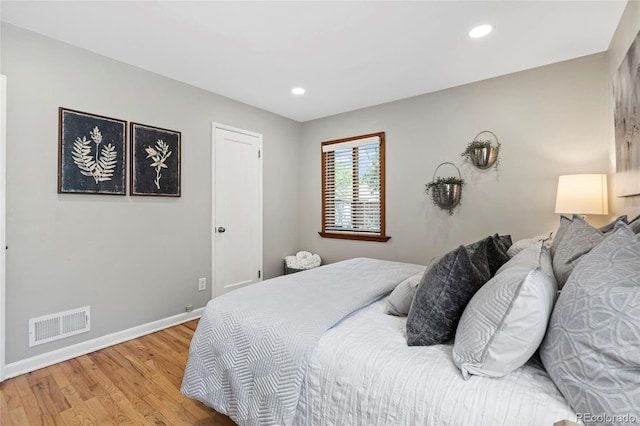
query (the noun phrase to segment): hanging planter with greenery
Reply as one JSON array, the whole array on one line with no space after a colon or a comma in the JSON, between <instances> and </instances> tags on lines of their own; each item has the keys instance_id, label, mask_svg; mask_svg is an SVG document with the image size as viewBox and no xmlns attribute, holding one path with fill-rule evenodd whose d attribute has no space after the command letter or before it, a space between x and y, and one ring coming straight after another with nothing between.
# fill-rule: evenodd
<instances>
[{"instance_id":1,"label":"hanging planter with greenery","mask_svg":"<svg viewBox=\"0 0 640 426\"><path fill-rule=\"evenodd\" d=\"M452 162L442 162L435 170L432 181L426 184L425 192L428 194L431 193L431 197L434 204L443 209L448 211L451 216L453 213L453 209L459 204L461 199L462 187L465 183L461 177L459 169ZM458 177L453 176L445 177L436 177L437 172L440 167L447 164L452 166L457 169Z\"/></svg>"},{"instance_id":2,"label":"hanging planter with greenery","mask_svg":"<svg viewBox=\"0 0 640 426\"><path fill-rule=\"evenodd\" d=\"M496 135L490 131L482 131L476 135L472 142L469 143L461 156L465 158L475 166L480 169L487 169L495 165L496 171L499 166L499 151L501 146ZM492 145L491 140L481 140L477 138L484 133L490 133L495 138L495 145Z\"/></svg>"}]
</instances>

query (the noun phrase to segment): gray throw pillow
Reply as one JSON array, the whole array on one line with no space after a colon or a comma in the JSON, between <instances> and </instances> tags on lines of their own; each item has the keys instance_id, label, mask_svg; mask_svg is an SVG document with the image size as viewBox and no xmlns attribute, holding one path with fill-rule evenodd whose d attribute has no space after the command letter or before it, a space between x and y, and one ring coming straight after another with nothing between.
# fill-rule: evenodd
<instances>
[{"instance_id":1,"label":"gray throw pillow","mask_svg":"<svg viewBox=\"0 0 640 426\"><path fill-rule=\"evenodd\" d=\"M604 239L604 235L599 229L595 228L585 221L582 217L574 216L574 218L557 246L555 254L553 257L553 268L559 289L561 289L569 277L574 268L584 255Z\"/></svg>"},{"instance_id":2,"label":"gray throw pillow","mask_svg":"<svg viewBox=\"0 0 640 426\"><path fill-rule=\"evenodd\" d=\"M511 245L511 237L508 235L502 236L495 234L486 238L487 256L487 260L490 273L490 277L493 277L499 268L507 262L511 258L508 254L508 250Z\"/></svg>"},{"instance_id":3,"label":"gray throw pillow","mask_svg":"<svg viewBox=\"0 0 640 426\"><path fill-rule=\"evenodd\" d=\"M551 252L552 260L555 255L556 250L560 243L566 232L569 228L574 219L578 218L584 222L583 216L573 214L572 219L565 216L561 216L560 225L552 242L551 247ZM604 234L610 233L614 228L617 222L620 221L627 223L627 215L622 215L617 218L613 221L597 229ZM640 222L638 226L640 229Z\"/></svg>"},{"instance_id":4,"label":"gray throw pillow","mask_svg":"<svg viewBox=\"0 0 640 426\"><path fill-rule=\"evenodd\" d=\"M387 299L386 304L386 313L391 315L400 316L407 316L415 293L424 273L421 272L406 279L396 286Z\"/></svg>"},{"instance_id":5,"label":"gray throw pillow","mask_svg":"<svg viewBox=\"0 0 640 426\"><path fill-rule=\"evenodd\" d=\"M512 245L513 244L512 240L511 235L502 235L494 234L494 239L497 235L497 237L502 244L505 251L509 251L508 250Z\"/></svg>"},{"instance_id":6,"label":"gray throw pillow","mask_svg":"<svg viewBox=\"0 0 640 426\"><path fill-rule=\"evenodd\" d=\"M629 226L635 234L640 234L640 215L639 215L630 222L629 221Z\"/></svg>"},{"instance_id":7,"label":"gray throw pillow","mask_svg":"<svg viewBox=\"0 0 640 426\"><path fill-rule=\"evenodd\" d=\"M466 305L480 287L491 278L487 257L487 246L491 236L468 246L461 246L443 256L426 271L416 292L409 312L406 325L407 341L410 346L422 346L433 345L448 342L454 337L456 328Z\"/></svg>"},{"instance_id":8,"label":"gray throw pillow","mask_svg":"<svg viewBox=\"0 0 640 426\"><path fill-rule=\"evenodd\" d=\"M602 233L606 234L612 232L617 222L621 221L625 223L628 223L627 219L628 219L627 215L623 215L618 217L613 221L599 228L598 228Z\"/></svg>"},{"instance_id":9,"label":"gray throw pillow","mask_svg":"<svg viewBox=\"0 0 640 426\"><path fill-rule=\"evenodd\" d=\"M595 419L599 416L635 417L635 422L640 421L640 336L640 238L625 224L619 223L612 234L585 256L575 269L559 297L551 317L547 333L540 350L541 359L551 378L576 412L590 414L590 418ZM617 424L625 422L614 418L610 421L594 421L598 423Z\"/></svg>"},{"instance_id":10,"label":"gray throw pillow","mask_svg":"<svg viewBox=\"0 0 640 426\"><path fill-rule=\"evenodd\" d=\"M508 374L525 363L535 353L543 339L552 310L557 290L557 286L551 271L551 258L548 250L541 240L536 244L521 251L502 267L498 273L475 294L465 309L457 329L453 351L454 362L460 369L464 378L468 379L472 375L492 377L500 377ZM550 276L542 270L551 272Z\"/></svg>"},{"instance_id":11,"label":"gray throw pillow","mask_svg":"<svg viewBox=\"0 0 640 426\"><path fill-rule=\"evenodd\" d=\"M558 230L557 230L552 242L550 252L551 252L552 260L555 255L557 248L565 234L571 224L573 219L562 215L560 218L560 224Z\"/></svg>"}]
</instances>

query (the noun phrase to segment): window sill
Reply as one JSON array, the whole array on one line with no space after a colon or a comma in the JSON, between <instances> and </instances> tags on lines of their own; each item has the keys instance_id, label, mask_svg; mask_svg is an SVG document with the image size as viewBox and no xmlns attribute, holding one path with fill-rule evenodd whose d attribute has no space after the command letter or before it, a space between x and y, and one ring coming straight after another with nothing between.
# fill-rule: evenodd
<instances>
[{"instance_id":1,"label":"window sill","mask_svg":"<svg viewBox=\"0 0 640 426\"><path fill-rule=\"evenodd\" d=\"M388 236L370 235L357 234L335 233L321 232L317 232L321 237L326 238L342 239L351 240L367 241L376 242L387 242L392 237Z\"/></svg>"}]
</instances>

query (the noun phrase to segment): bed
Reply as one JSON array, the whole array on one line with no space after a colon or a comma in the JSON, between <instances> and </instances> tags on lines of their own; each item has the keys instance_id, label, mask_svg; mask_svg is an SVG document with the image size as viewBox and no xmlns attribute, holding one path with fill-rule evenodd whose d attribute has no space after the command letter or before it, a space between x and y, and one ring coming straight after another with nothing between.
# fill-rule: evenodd
<instances>
[{"instance_id":1,"label":"bed","mask_svg":"<svg viewBox=\"0 0 640 426\"><path fill-rule=\"evenodd\" d=\"M269 280L218 297L209 302L194 335L181 389L183 393L228 416L240 425L501 425L551 425L560 421L622 424L621 420L586 417L593 404L585 406L571 394L572 378L554 357L555 344L564 347L555 333L544 340L550 357L544 365L534 357L500 376L487 362L485 370L471 366L465 375L460 359L466 354L453 341L425 346L407 345L412 317L389 315L389 298L412 277L428 274L433 262L428 266L363 258L356 258ZM640 374L626 377L628 388L620 381L630 408L640 400ZM623 241L615 243L627 250L635 244L640 257L640 240L626 227ZM627 415L626 420L640 420L640 413L610 405L604 414ZM532 245L551 260L549 246L538 237L527 243L525 253ZM554 275L554 271L536 267L525 278ZM481 322L471 308L471 321L463 315L457 333L465 322L472 324ZM567 276L566 293L570 294L580 285ZM629 367L640 367L640 360L633 356L622 361ZM512 259L491 273L496 277L507 275L501 270L511 263ZM577 265L575 251L576 241L570 243L573 268ZM592 267L586 272L579 267L574 275L594 276ZM640 343L632 339L628 343L632 349ZM591 249L600 243L592 238ZM417 292L413 297L412 310L418 296ZM630 271L627 263L622 270Z\"/></svg>"},{"instance_id":2,"label":"bed","mask_svg":"<svg viewBox=\"0 0 640 426\"><path fill-rule=\"evenodd\" d=\"M407 346L404 327L407 318L385 315L386 300L382 300L362 309L325 333L311 355L303 386L295 424L304 425L532 425L549 425L564 419L575 420L576 416L544 370L534 363L529 363L508 376L498 379L474 377L465 382L452 359L452 345Z\"/></svg>"}]
</instances>

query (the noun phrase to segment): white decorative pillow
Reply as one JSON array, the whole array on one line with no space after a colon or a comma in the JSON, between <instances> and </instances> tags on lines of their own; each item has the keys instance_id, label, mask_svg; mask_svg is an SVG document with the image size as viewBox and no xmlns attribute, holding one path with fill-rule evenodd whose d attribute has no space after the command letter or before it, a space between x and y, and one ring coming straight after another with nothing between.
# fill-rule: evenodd
<instances>
[{"instance_id":1,"label":"white decorative pillow","mask_svg":"<svg viewBox=\"0 0 640 426\"><path fill-rule=\"evenodd\" d=\"M411 306L411 304L417 288L421 281L423 274L422 272L410 277L400 282L387 298L386 307L386 313L391 315L400 316L407 316Z\"/></svg>"},{"instance_id":2,"label":"white decorative pillow","mask_svg":"<svg viewBox=\"0 0 640 426\"><path fill-rule=\"evenodd\" d=\"M542 241L546 242L550 240L552 234L548 233L547 234L543 234L533 237L519 240L512 244L509 248L507 252L508 256L513 257L517 254L523 250L532 246L535 246L538 242Z\"/></svg>"},{"instance_id":3,"label":"white decorative pillow","mask_svg":"<svg viewBox=\"0 0 640 426\"><path fill-rule=\"evenodd\" d=\"M523 250L504 265L491 280L478 290L465 309L457 329L453 351L454 362L460 369L464 378L468 379L472 375L500 377L508 374L525 363L535 352L543 340L557 291L557 284L551 272L551 258L548 250L541 241L535 245Z\"/></svg>"}]
</instances>

